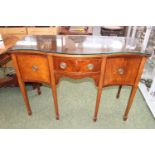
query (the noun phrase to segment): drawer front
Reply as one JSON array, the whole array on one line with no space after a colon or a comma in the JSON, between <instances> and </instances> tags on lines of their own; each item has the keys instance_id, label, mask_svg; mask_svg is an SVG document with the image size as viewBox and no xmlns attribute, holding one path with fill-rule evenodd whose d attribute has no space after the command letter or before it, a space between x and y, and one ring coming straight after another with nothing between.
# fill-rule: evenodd
<instances>
[{"instance_id":1,"label":"drawer front","mask_svg":"<svg viewBox=\"0 0 155 155\"><path fill-rule=\"evenodd\" d=\"M78 59L80 58L54 58L54 69L59 72L63 72L74 73L72 72L81 73L93 73L100 72L101 64L101 59L97 59L91 58L92 59L87 58L89 59L84 58Z\"/></svg>"},{"instance_id":2,"label":"drawer front","mask_svg":"<svg viewBox=\"0 0 155 155\"><path fill-rule=\"evenodd\" d=\"M48 61L46 57L45 56L35 55L17 55L17 60L19 67L19 71L20 69L21 76L24 81L33 81L31 82L35 81L48 83L50 82L49 70L48 65Z\"/></svg>"},{"instance_id":3,"label":"drawer front","mask_svg":"<svg viewBox=\"0 0 155 155\"><path fill-rule=\"evenodd\" d=\"M54 57L54 67L55 71L62 72L76 72L76 59L75 58L71 59L64 58Z\"/></svg>"},{"instance_id":4,"label":"drawer front","mask_svg":"<svg viewBox=\"0 0 155 155\"><path fill-rule=\"evenodd\" d=\"M89 60L79 60L78 63L79 67L78 65L79 69L79 72L87 72L85 73L89 72L88 73L94 72L92 73L97 72L95 73L100 72L101 66L101 59L91 59Z\"/></svg>"},{"instance_id":5,"label":"drawer front","mask_svg":"<svg viewBox=\"0 0 155 155\"><path fill-rule=\"evenodd\" d=\"M121 84L133 85L137 76L139 69L140 64L142 59L141 58L141 57L134 58L134 57L129 58L125 57L119 57L115 58L108 58L107 61L106 65L105 76L104 85Z\"/></svg>"}]
</instances>

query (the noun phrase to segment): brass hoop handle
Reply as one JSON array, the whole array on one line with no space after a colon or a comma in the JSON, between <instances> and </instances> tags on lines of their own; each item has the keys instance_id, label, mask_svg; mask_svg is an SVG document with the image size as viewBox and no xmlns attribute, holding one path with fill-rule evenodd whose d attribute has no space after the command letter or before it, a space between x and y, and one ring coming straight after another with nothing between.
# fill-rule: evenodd
<instances>
[{"instance_id":1,"label":"brass hoop handle","mask_svg":"<svg viewBox=\"0 0 155 155\"><path fill-rule=\"evenodd\" d=\"M64 69L68 66L67 65L65 62L61 62L60 64L60 68L63 69Z\"/></svg>"},{"instance_id":2,"label":"brass hoop handle","mask_svg":"<svg viewBox=\"0 0 155 155\"><path fill-rule=\"evenodd\" d=\"M87 66L88 70L93 70L94 69L94 65L92 64L88 64Z\"/></svg>"},{"instance_id":3,"label":"brass hoop handle","mask_svg":"<svg viewBox=\"0 0 155 155\"><path fill-rule=\"evenodd\" d=\"M32 67L32 71L37 71L39 69L38 66L33 65Z\"/></svg>"}]
</instances>

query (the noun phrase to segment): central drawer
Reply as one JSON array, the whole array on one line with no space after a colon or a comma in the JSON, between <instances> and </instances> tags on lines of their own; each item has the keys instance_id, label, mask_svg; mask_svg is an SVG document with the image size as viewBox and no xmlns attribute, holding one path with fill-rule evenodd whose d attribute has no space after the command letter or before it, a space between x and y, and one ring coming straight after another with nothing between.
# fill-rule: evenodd
<instances>
[{"instance_id":1,"label":"central drawer","mask_svg":"<svg viewBox=\"0 0 155 155\"><path fill-rule=\"evenodd\" d=\"M72 73L96 73L100 72L101 64L101 59L93 58L66 58L54 57L54 67L55 71L59 72Z\"/></svg>"}]
</instances>

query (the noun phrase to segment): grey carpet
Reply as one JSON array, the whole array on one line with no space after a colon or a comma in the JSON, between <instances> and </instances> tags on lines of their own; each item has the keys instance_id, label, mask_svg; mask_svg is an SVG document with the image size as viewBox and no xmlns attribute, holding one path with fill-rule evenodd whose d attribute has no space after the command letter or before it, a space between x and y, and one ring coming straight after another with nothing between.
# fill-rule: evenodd
<instances>
[{"instance_id":1,"label":"grey carpet","mask_svg":"<svg viewBox=\"0 0 155 155\"><path fill-rule=\"evenodd\" d=\"M25 105L19 88L0 88L0 128L35 128L49 128L60 129L73 128L91 129L95 128L99 129L106 128L110 128L114 129L120 128L124 129L125 128L155 128L155 121L140 92L138 90L135 97L133 105L129 114L129 117L127 121L123 121L122 117L127 103L131 88L126 86L124 86L121 92L120 98L116 100L116 94L119 87L108 87L103 89L101 102L97 122L93 122L92 120L94 112L97 90L92 79L72 80L73 79L63 78L57 88L59 106L60 116L60 120L55 120L55 115L53 101L51 91L49 87L45 86L41 86L42 93L39 97L36 92L31 87L27 87L28 94L31 107L33 113L32 116L28 116L27 114Z\"/></svg>"}]
</instances>

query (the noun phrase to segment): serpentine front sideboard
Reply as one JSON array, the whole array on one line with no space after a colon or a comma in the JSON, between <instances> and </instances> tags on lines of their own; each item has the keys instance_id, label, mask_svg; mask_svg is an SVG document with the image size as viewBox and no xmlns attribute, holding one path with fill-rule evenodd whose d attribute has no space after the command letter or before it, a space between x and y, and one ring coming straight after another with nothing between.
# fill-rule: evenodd
<instances>
[{"instance_id":1,"label":"serpentine front sideboard","mask_svg":"<svg viewBox=\"0 0 155 155\"><path fill-rule=\"evenodd\" d=\"M57 97L56 86L58 84L61 77L68 77L76 79L84 78L89 77L94 79L95 83L98 88L94 117L94 121L96 121L103 87L115 85L119 86L117 97L118 99L122 85L127 85L132 86L132 89L124 115L124 120L127 120L129 111L131 107L145 63L148 56L145 52L140 52L140 48L138 44L134 43L134 46L127 48L126 39L127 38L121 37L89 36L72 36L66 35L48 36L39 36L27 36L16 43L17 44L8 50L12 57L21 91L25 102L28 113L30 115L32 114L27 94L25 87L25 82L34 82L45 83L51 86L54 102L56 117L56 119L59 119L59 114Z\"/></svg>"}]
</instances>

